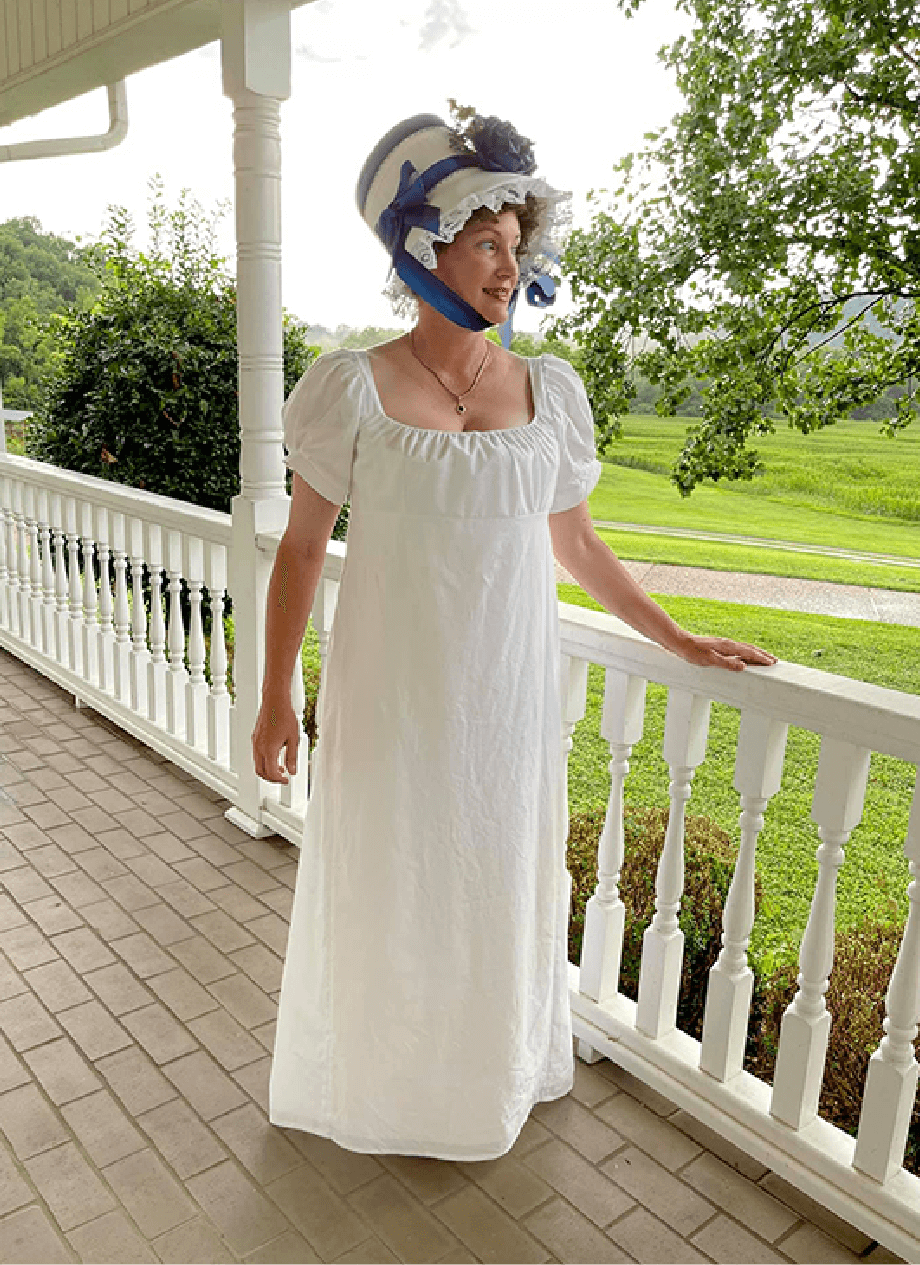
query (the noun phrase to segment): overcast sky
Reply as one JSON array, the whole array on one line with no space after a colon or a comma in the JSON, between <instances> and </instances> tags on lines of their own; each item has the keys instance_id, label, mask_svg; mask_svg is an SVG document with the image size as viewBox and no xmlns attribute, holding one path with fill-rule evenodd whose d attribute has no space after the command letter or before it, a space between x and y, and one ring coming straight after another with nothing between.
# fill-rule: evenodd
<instances>
[{"instance_id":1,"label":"overcast sky","mask_svg":"<svg viewBox=\"0 0 920 1265\"><path fill-rule=\"evenodd\" d=\"M284 303L299 318L329 326L398 325L380 291L386 278L387 258L356 212L353 190L360 165L378 138L399 119L423 111L446 116L448 96L509 120L534 141L539 174L574 193L576 222L585 222L587 190L606 186L614 162L641 142L642 134L668 120L679 103L670 78L656 60L657 49L677 33L671 0L649 0L638 17L628 21L606 0L434 0L318 0L293 12L293 96L282 108L283 165ZM134 76L128 83L129 132L126 141L110 153L0 164L0 221L16 216L36 216L46 230L86 238L98 236L109 203L127 206L143 230L149 176L162 174L170 203L187 186L207 208L232 197L231 106L221 93L219 48L215 45ZM40 137L106 131L106 94L101 91L0 131L0 144ZM516 323L520 329L537 329L541 315L521 305ZM232 217L228 215L222 229L221 248L232 254Z\"/></svg>"}]
</instances>

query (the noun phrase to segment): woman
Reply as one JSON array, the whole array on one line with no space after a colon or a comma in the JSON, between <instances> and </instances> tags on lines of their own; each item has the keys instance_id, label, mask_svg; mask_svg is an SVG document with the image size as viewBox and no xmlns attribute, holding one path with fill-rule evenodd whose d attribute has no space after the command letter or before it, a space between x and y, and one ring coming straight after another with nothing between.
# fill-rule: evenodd
<instances>
[{"instance_id":1,"label":"woman","mask_svg":"<svg viewBox=\"0 0 920 1265\"><path fill-rule=\"evenodd\" d=\"M737 669L774 660L753 646L687 634L643 593L592 529L585 500L599 477L591 415L582 385L569 365L551 356L525 361L484 339L483 330L506 321L520 284L533 286L563 218L565 197L536 177L529 144L506 124L474 117L462 133L433 116L417 116L387 133L365 164L358 186L359 208L392 255L396 301L417 303L418 319L410 334L366 353L339 351L319 358L285 406L285 439L295 476L291 513L269 586L263 702L252 740L256 769L269 782L294 771L299 730L290 702L291 676L338 507L351 498L348 554L327 661L320 732L282 987L270 1092L272 1122L324 1135L350 1149L468 1160L493 1158L509 1150L535 1102L566 1095L574 1077L565 947L569 899L558 679L559 649L553 554L603 606L693 664Z\"/></svg>"}]
</instances>

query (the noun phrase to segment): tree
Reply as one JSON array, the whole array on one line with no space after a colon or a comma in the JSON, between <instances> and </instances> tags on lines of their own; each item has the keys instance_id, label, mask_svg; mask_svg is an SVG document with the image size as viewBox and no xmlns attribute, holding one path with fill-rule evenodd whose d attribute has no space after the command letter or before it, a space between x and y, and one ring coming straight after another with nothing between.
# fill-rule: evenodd
<instances>
[{"instance_id":1,"label":"tree","mask_svg":"<svg viewBox=\"0 0 920 1265\"><path fill-rule=\"evenodd\" d=\"M110 208L108 225L92 257L101 288L93 308L57 318L57 356L33 425L26 432L28 455L63 467L107 478L225 512L239 489L240 438L238 420L235 286L215 248L215 225L221 209L210 215L185 191L172 212L166 208L161 183L152 185L149 252L134 248L131 218L124 209ZM291 318L284 325L284 373L287 393L317 353Z\"/></svg>"},{"instance_id":2,"label":"tree","mask_svg":"<svg viewBox=\"0 0 920 1265\"><path fill-rule=\"evenodd\" d=\"M5 403L12 408L35 409L40 397L40 383L53 355L53 337L49 327L50 318L74 305L84 308L90 304L100 285L89 261L87 248L51 233L44 233L37 219L26 217L0 223L0 377Z\"/></svg>"},{"instance_id":3,"label":"tree","mask_svg":"<svg viewBox=\"0 0 920 1265\"><path fill-rule=\"evenodd\" d=\"M684 97L684 106L668 128L646 135L646 147L616 164L617 184L606 200L597 197L591 228L571 234L563 262L578 310L555 328L581 345L602 448L610 443L633 394L633 373L641 372L662 389L657 411L674 415L694 378L703 381L703 419L692 427L671 478L685 495L704 478L751 478L760 465L747 440L774 428L776 416L807 433L865 408L893 387L893 415L884 425L892 435L918 416L912 384L920 373L920 26L915 0L677 0L694 27L661 51ZM643 0L620 0L631 11Z\"/></svg>"}]
</instances>

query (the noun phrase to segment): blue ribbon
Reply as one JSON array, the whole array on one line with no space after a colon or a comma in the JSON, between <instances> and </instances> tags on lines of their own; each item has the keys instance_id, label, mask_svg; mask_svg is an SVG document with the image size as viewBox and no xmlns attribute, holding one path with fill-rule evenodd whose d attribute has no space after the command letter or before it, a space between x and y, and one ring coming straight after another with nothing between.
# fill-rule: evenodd
<instances>
[{"instance_id":1,"label":"blue ribbon","mask_svg":"<svg viewBox=\"0 0 920 1265\"><path fill-rule=\"evenodd\" d=\"M404 243L405 237L410 228L417 227L436 234L439 228L439 210L427 202L427 189L423 176L418 173L411 162L407 160L401 168L400 183L396 196L380 215L377 227L378 234L391 255Z\"/></svg>"}]
</instances>

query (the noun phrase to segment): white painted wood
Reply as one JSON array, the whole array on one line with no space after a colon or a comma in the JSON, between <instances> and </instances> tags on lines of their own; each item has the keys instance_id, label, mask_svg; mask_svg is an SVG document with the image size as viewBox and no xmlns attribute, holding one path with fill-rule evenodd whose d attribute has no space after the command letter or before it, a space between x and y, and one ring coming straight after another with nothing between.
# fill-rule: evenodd
<instances>
[{"instance_id":1,"label":"white painted wood","mask_svg":"<svg viewBox=\"0 0 920 1265\"><path fill-rule=\"evenodd\" d=\"M147 615L143 591L144 561L140 538L142 526L135 518L129 522L131 541L131 554L129 561L131 584L131 647L130 658L131 710L142 717L148 715L148 703L147 690L150 655L147 645Z\"/></svg>"},{"instance_id":2,"label":"white painted wood","mask_svg":"<svg viewBox=\"0 0 920 1265\"><path fill-rule=\"evenodd\" d=\"M818 824L821 843L817 851L818 878L800 953L799 989L782 1019L770 1114L796 1130L816 1117L831 1021L824 999L833 962L836 883L838 871L844 860L844 845L861 816L869 768L869 751L835 738L825 738L822 742L811 815Z\"/></svg>"},{"instance_id":3,"label":"white painted wood","mask_svg":"<svg viewBox=\"0 0 920 1265\"><path fill-rule=\"evenodd\" d=\"M81 538L83 570L83 599L82 642L81 652L85 679L95 684L100 681L98 654L99 645L98 600L94 571L95 542L90 529ZM92 509L88 505L83 509Z\"/></svg>"},{"instance_id":4,"label":"white painted wood","mask_svg":"<svg viewBox=\"0 0 920 1265\"><path fill-rule=\"evenodd\" d=\"M918 771L905 844L911 880L908 887L909 909L906 925L887 993L883 1040L871 1057L861 1110L857 1143L853 1162L856 1169L882 1183L891 1179L901 1168L917 1089L918 1065L914 1050L920 1019L920 847L920 775Z\"/></svg>"},{"instance_id":5,"label":"white painted wood","mask_svg":"<svg viewBox=\"0 0 920 1265\"><path fill-rule=\"evenodd\" d=\"M29 562L28 589L29 623L31 644L38 650L42 650L42 609L41 568L39 550L39 531L36 506L35 490L32 484L25 484L23 490L23 501Z\"/></svg>"},{"instance_id":6,"label":"white painted wood","mask_svg":"<svg viewBox=\"0 0 920 1265\"><path fill-rule=\"evenodd\" d=\"M69 662L72 670L79 676L85 679L82 646L83 599L82 594L83 587L80 566L80 553L77 516L77 502L75 498L68 497L64 507L66 528L65 533L67 543L69 596L68 649Z\"/></svg>"},{"instance_id":7,"label":"white painted wood","mask_svg":"<svg viewBox=\"0 0 920 1265\"><path fill-rule=\"evenodd\" d=\"M7 479L0 479L0 628L5 629L10 628L9 594L10 576L8 568L8 521L5 507L8 494L6 490Z\"/></svg>"},{"instance_id":8,"label":"white painted wood","mask_svg":"<svg viewBox=\"0 0 920 1265\"><path fill-rule=\"evenodd\" d=\"M162 532L158 524L147 523L146 528L146 555L150 588L150 605L148 635L150 656L147 663L147 701L148 715L155 724L163 728L167 727L166 681L168 669L166 654L166 626L163 603L163 557Z\"/></svg>"},{"instance_id":9,"label":"white painted wood","mask_svg":"<svg viewBox=\"0 0 920 1265\"><path fill-rule=\"evenodd\" d=\"M182 539L175 531L167 534L167 567L169 600L168 643L169 672L167 678L167 723L170 734L184 741L186 737L186 687L188 675L184 660L185 650L185 631L181 603L182 573Z\"/></svg>"},{"instance_id":10,"label":"white painted wood","mask_svg":"<svg viewBox=\"0 0 920 1265\"><path fill-rule=\"evenodd\" d=\"M115 692L114 657L115 635L113 616L112 584L110 567L111 553L109 542L109 514L102 508L94 505L94 528L97 545L97 556L99 575L98 594L99 629L97 651L97 663L100 687L114 698Z\"/></svg>"},{"instance_id":11,"label":"white painted wood","mask_svg":"<svg viewBox=\"0 0 920 1265\"><path fill-rule=\"evenodd\" d=\"M205 675L205 657L206 653L202 615L202 590L204 579L203 542L197 538L186 538L185 543L185 559L186 577L190 606L188 649L188 678L186 691L187 740L189 745L203 752L207 751L208 738L207 719L208 686Z\"/></svg>"},{"instance_id":12,"label":"white painted wood","mask_svg":"<svg viewBox=\"0 0 920 1265\"><path fill-rule=\"evenodd\" d=\"M21 481L16 481L14 495L14 515L15 523L18 583L17 602L19 626L23 640L31 642L30 592L28 546L28 531L23 507L24 489Z\"/></svg>"},{"instance_id":13,"label":"white painted wood","mask_svg":"<svg viewBox=\"0 0 920 1265\"><path fill-rule=\"evenodd\" d=\"M605 675L605 690L600 732L610 747L611 787L604 824L598 847L598 884L586 907L580 978L582 990L595 1001L603 1001L618 991L625 919L625 909L618 886L624 855L623 794L632 746L641 738L644 720L646 681L609 668Z\"/></svg>"},{"instance_id":14,"label":"white painted wood","mask_svg":"<svg viewBox=\"0 0 920 1265\"><path fill-rule=\"evenodd\" d=\"M115 698L129 710L131 705L130 620L127 575L126 523L124 514L115 513L111 520L113 566L115 578L114 622L115 636L113 651Z\"/></svg>"},{"instance_id":15,"label":"white painted wood","mask_svg":"<svg viewBox=\"0 0 920 1265\"><path fill-rule=\"evenodd\" d=\"M754 976L748 964L747 950L755 916L755 861L757 840L762 828L766 806L780 786L788 727L785 723L753 711L742 712L735 766L735 788L741 797L739 854L723 912L722 950L709 975L701 1048L700 1069L723 1082L742 1070Z\"/></svg>"},{"instance_id":16,"label":"white painted wood","mask_svg":"<svg viewBox=\"0 0 920 1265\"><path fill-rule=\"evenodd\" d=\"M67 596L68 586L66 567L66 543L63 527L64 510L62 497L56 493L51 496L50 512L55 558L55 593L56 603L55 620L57 661L69 670L72 666L69 655Z\"/></svg>"},{"instance_id":17,"label":"white painted wood","mask_svg":"<svg viewBox=\"0 0 920 1265\"><path fill-rule=\"evenodd\" d=\"M687 691L671 690L668 697L663 750L671 775L669 791L670 809L667 831L656 875L656 901L654 918L644 934L638 993L637 1022L641 1031L650 1037L659 1038L674 1029L682 968L684 937L677 923L684 881L684 818L694 772L706 754L711 700Z\"/></svg>"},{"instance_id":18,"label":"white painted wood","mask_svg":"<svg viewBox=\"0 0 920 1265\"><path fill-rule=\"evenodd\" d=\"M211 601L211 627L210 666L211 686L208 699L208 753L211 760L223 766L230 765L230 723L231 701L227 686L227 656L224 621L225 598L227 581L227 552L223 546L208 545L205 555L205 581Z\"/></svg>"},{"instance_id":19,"label":"white painted wood","mask_svg":"<svg viewBox=\"0 0 920 1265\"><path fill-rule=\"evenodd\" d=\"M50 513L47 503L47 494L43 491L40 511L41 527L40 535L41 545L42 581L42 647L44 654L53 659L57 657L56 634L54 618L55 612L55 582L52 537L50 525ZM2 576L0 576L0 591L2 591ZM2 532L0 532L0 545L2 545ZM5 623L0 615L0 624Z\"/></svg>"}]
</instances>

